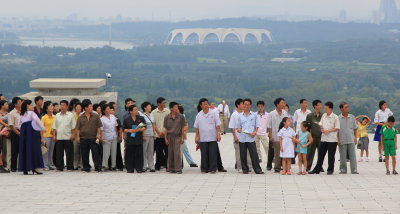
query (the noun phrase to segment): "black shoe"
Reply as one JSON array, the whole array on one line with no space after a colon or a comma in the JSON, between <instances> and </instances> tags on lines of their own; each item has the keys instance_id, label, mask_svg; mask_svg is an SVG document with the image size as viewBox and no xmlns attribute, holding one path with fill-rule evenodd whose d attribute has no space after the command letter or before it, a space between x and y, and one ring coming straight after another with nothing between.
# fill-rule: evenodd
<instances>
[{"instance_id":1,"label":"black shoe","mask_svg":"<svg viewBox=\"0 0 400 214\"><path fill-rule=\"evenodd\" d=\"M291 164L296 164L296 161L293 159L291 159Z\"/></svg>"},{"instance_id":2,"label":"black shoe","mask_svg":"<svg viewBox=\"0 0 400 214\"><path fill-rule=\"evenodd\" d=\"M328 170L327 175L333 175L333 171L329 171Z\"/></svg>"},{"instance_id":3,"label":"black shoe","mask_svg":"<svg viewBox=\"0 0 400 214\"><path fill-rule=\"evenodd\" d=\"M198 167L198 165L196 164L190 164L190 167Z\"/></svg>"},{"instance_id":4,"label":"black shoe","mask_svg":"<svg viewBox=\"0 0 400 214\"><path fill-rule=\"evenodd\" d=\"M259 163L262 163L262 159L259 159Z\"/></svg>"},{"instance_id":5,"label":"black shoe","mask_svg":"<svg viewBox=\"0 0 400 214\"><path fill-rule=\"evenodd\" d=\"M227 172L227 170L223 168L221 169L219 169L218 172Z\"/></svg>"},{"instance_id":6,"label":"black shoe","mask_svg":"<svg viewBox=\"0 0 400 214\"><path fill-rule=\"evenodd\" d=\"M10 173L10 171L5 169L3 166L0 166L0 173Z\"/></svg>"},{"instance_id":7,"label":"black shoe","mask_svg":"<svg viewBox=\"0 0 400 214\"><path fill-rule=\"evenodd\" d=\"M208 171L201 171L201 173L206 174L204 173L208 173Z\"/></svg>"},{"instance_id":8,"label":"black shoe","mask_svg":"<svg viewBox=\"0 0 400 214\"><path fill-rule=\"evenodd\" d=\"M214 171L210 171L211 174L215 174L216 173L215 169Z\"/></svg>"},{"instance_id":9,"label":"black shoe","mask_svg":"<svg viewBox=\"0 0 400 214\"><path fill-rule=\"evenodd\" d=\"M272 169L272 167L267 167L267 169L266 167L267 171L271 171Z\"/></svg>"},{"instance_id":10,"label":"black shoe","mask_svg":"<svg viewBox=\"0 0 400 214\"><path fill-rule=\"evenodd\" d=\"M23 174L25 175L28 175L28 172L26 171L25 170Z\"/></svg>"},{"instance_id":11,"label":"black shoe","mask_svg":"<svg viewBox=\"0 0 400 214\"><path fill-rule=\"evenodd\" d=\"M134 170L127 170L127 173L134 173Z\"/></svg>"},{"instance_id":12,"label":"black shoe","mask_svg":"<svg viewBox=\"0 0 400 214\"><path fill-rule=\"evenodd\" d=\"M323 168L322 167L320 172L325 172Z\"/></svg>"},{"instance_id":13,"label":"black shoe","mask_svg":"<svg viewBox=\"0 0 400 214\"><path fill-rule=\"evenodd\" d=\"M39 175L43 174L43 173L36 170L32 170L32 174L34 175L35 173Z\"/></svg>"},{"instance_id":14,"label":"black shoe","mask_svg":"<svg viewBox=\"0 0 400 214\"><path fill-rule=\"evenodd\" d=\"M143 173L143 171L141 170L137 170L137 173Z\"/></svg>"},{"instance_id":15,"label":"black shoe","mask_svg":"<svg viewBox=\"0 0 400 214\"><path fill-rule=\"evenodd\" d=\"M383 161L382 157L379 157L379 162L382 162Z\"/></svg>"},{"instance_id":16,"label":"black shoe","mask_svg":"<svg viewBox=\"0 0 400 214\"><path fill-rule=\"evenodd\" d=\"M274 170L274 173L280 173L280 170Z\"/></svg>"},{"instance_id":17,"label":"black shoe","mask_svg":"<svg viewBox=\"0 0 400 214\"><path fill-rule=\"evenodd\" d=\"M12 169L11 172L16 172L18 170Z\"/></svg>"},{"instance_id":18,"label":"black shoe","mask_svg":"<svg viewBox=\"0 0 400 214\"><path fill-rule=\"evenodd\" d=\"M153 169L151 169L150 172L155 172L155 170Z\"/></svg>"},{"instance_id":19,"label":"black shoe","mask_svg":"<svg viewBox=\"0 0 400 214\"><path fill-rule=\"evenodd\" d=\"M360 174L357 172L351 172L351 174Z\"/></svg>"},{"instance_id":20,"label":"black shoe","mask_svg":"<svg viewBox=\"0 0 400 214\"><path fill-rule=\"evenodd\" d=\"M243 171L243 174L249 174L249 172L247 171Z\"/></svg>"},{"instance_id":21,"label":"black shoe","mask_svg":"<svg viewBox=\"0 0 400 214\"><path fill-rule=\"evenodd\" d=\"M235 169L237 169L237 164L235 162Z\"/></svg>"},{"instance_id":22,"label":"black shoe","mask_svg":"<svg viewBox=\"0 0 400 214\"><path fill-rule=\"evenodd\" d=\"M226 134L226 131L222 132L225 134Z\"/></svg>"},{"instance_id":23,"label":"black shoe","mask_svg":"<svg viewBox=\"0 0 400 214\"><path fill-rule=\"evenodd\" d=\"M255 173L257 174L264 174L264 172L262 171L258 172Z\"/></svg>"},{"instance_id":24,"label":"black shoe","mask_svg":"<svg viewBox=\"0 0 400 214\"><path fill-rule=\"evenodd\" d=\"M90 171L90 169L83 169L80 171L89 173ZM61 171L62 171L62 170L61 169Z\"/></svg>"},{"instance_id":25,"label":"black shoe","mask_svg":"<svg viewBox=\"0 0 400 214\"><path fill-rule=\"evenodd\" d=\"M97 169L99 170L95 170L99 173L103 172L103 170L101 169Z\"/></svg>"},{"instance_id":26,"label":"black shoe","mask_svg":"<svg viewBox=\"0 0 400 214\"><path fill-rule=\"evenodd\" d=\"M309 174L320 174L320 172L315 170L312 170L307 173Z\"/></svg>"}]
</instances>

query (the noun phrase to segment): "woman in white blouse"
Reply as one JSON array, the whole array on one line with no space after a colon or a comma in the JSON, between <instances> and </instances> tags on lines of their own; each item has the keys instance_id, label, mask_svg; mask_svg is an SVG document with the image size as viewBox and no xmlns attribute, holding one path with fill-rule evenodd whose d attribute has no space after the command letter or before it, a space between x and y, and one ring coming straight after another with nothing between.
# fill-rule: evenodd
<instances>
[{"instance_id":1,"label":"woman in white blouse","mask_svg":"<svg viewBox=\"0 0 400 214\"><path fill-rule=\"evenodd\" d=\"M387 109L387 105L386 101L383 100L379 102L379 109L375 114L374 123L377 125L375 135L373 140L379 142L378 146L379 156L379 162L381 162L383 161L382 157L382 153L383 147L381 140L380 141L381 136L380 132L383 125L384 126L389 116L393 116L393 112L388 108Z\"/></svg>"},{"instance_id":2,"label":"woman in white blouse","mask_svg":"<svg viewBox=\"0 0 400 214\"><path fill-rule=\"evenodd\" d=\"M110 155L111 157L111 169L108 170L116 170L116 165L117 143L117 136L118 131L117 127L118 127L117 119L112 113L111 115L111 110L110 105L106 104L101 106L102 115L101 117L102 127L101 127L103 135L103 153L102 164L103 168L109 167L108 166L108 162Z\"/></svg>"},{"instance_id":3,"label":"woman in white blouse","mask_svg":"<svg viewBox=\"0 0 400 214\"><path fill-rule=\"evenodd\" d=\"M37 115L33 112L34 108L31 100L25 100L22 105L21 110L21 114L19 124L20 134L19 157L19 161L18 170L22 172L26 175L28 174L28 171L32 171L33 174L43 174L36 170L40 168L44 168L43 158L41 148L41 137L40 132L45 130L44 126Z\"/></svg>"}]
</instances>

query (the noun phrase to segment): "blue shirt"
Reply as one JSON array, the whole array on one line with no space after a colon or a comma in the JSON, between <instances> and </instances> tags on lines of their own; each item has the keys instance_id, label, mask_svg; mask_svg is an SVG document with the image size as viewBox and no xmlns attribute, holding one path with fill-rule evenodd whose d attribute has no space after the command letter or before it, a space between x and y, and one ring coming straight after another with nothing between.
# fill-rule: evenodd
<instances>
[{"instance_id":1,"label":"blue shirt","mask_svg":"<svg viewBox=\"0 0 400 214\"><path fill-rule=\"evenodd\" d=\"M247 115L246 116L244 112L239 114L238 119L237 117L236 129L241 129L241 133L237 133L237 136L239 140L239 142L243 143L246 142L254 142L256 138L251 137L250 133L254 132L256 128L260 128L260 124L256 113L252 112L251 112Z\"/></svg>"}]
</instances>

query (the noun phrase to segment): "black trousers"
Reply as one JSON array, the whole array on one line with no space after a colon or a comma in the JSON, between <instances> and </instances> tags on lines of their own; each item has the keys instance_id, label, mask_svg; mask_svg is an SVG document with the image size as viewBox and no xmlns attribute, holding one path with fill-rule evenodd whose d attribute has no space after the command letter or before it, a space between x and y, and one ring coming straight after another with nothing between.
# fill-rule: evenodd
<instances>
[{"instance_id":1,"label":"black trousers","mask_svg":"<svg viewBox=\"0 0 400 214\"><path fill-rule=\"evenodd\" d=\"M143 144L138 144L140 145L128 145L126 146L126 150L125 165L127 170L130 171L136 169L136 171L142 171L143 169L144 160L143 159Z\"/></svg>"},{"instance_id":2,"label":"black trousers","mask_svg":"<svg viewBox=\"0 0 400 214\"><path fill-rule=\"evenodd\" d=\"M314 169L315 172L321 172L322 166L327 152L328 154L328 167L327 172L334 172L335 156L337 148L337 142L321 142L320 147L318 153L318 159L317 164Z\"/></svg>"},{"instance_id":3,"label":"black trousers","mask_svg":"<svg viewBox=\"0 0 400 214\"><path fill-rule=\"evenodd\" d=\"M202 172L206 172L217 171L218 159L218 145L216 141L213 141L209 142L199 142L201 154L201 167L200 167Z\"/></svg>"},{"instance_id":4,"label":"black trousers","mask_svg":"<svg viewBox=\"0 0 400 214\"><path fill-rule=\"evenodd\" d=\"M247 151L249 151L250 156L253 168L256 173L262 172L262 170L260 166L259 159L255 142L240 142L239 144L240 152L240 156L242 168L243 172L249 172L249 168L247 162Z\"/></svg>"},{"instance_id":5,"label":"black trousers","mask_svg":"<svg viewBox=\"0 0 400 214\"><path fill-rule=\"evenodd\" d=\"M224 168L223 166L221 157L218 142L217 144L217 166L218 170L223 170Z\"/></svg>"},{"instance_id":6,"label":"black trousers","mask_svg":"<svg viewBox=\"0 0 400 214\"><path fill-rule=\"evenodd\" d=\"M269 141L268 155L267 164L267 168L271 168L272 170L272 165L274 158L274 153L273 142L271 141Z\"/></svg>"},{"instance_id":7,"label":"black trousers","mask_svg":"<svg viewBox=\"0 0 400 214\"><path fill-rule=\"evenodd\" d=\"M11 131L11 165L11 169L12 171L16 171L18 167L17 165L18 161L19 149L20 140L20 136L15 133Z\"/></svg>"},{"instance_id":8,"label":"black trousers","mask_svg":"<svg viewBox=\"0 0 400 214\"><path fill-rule=\"evenodd\" d=\"M92 159L95 167L95 170L101 170L102 165L100 157L100 149L99 144L96 143L96 139L81 139L80 142L80 146L82 158L82 163L84 171L85 170L89 170L91 169L91 165L89 163L89 154L91 151L92 155Z\"/></svg>"},{"instance_id":9,"label":"black trousers","mask_svg":"<svg viewBox=\"0 0 400 214\"><path fill-rule=\"evenodd\" d=\"M65 150L66 162L67 170L73 170L74 168L73 164L74 156L74 151L73 142L70 140L57 140L55 144L55 149L57 154L56 157L56 166L58 170L63 170L64 168L64 152Z\"/></svg>"},{"instance_id":10,"label":"black trousers","mask_svg":"<svg viewBox=\"0 0 400 214\"><path fill-rule=\"evenodd\" d=\"M168 147L165 142L165 139L163 138L156 138L154 142L154 146L156 153L156 158L155 169L158 170L162 167L161 166L167 167L168 153Z\"/></svg>"}]
</instances>

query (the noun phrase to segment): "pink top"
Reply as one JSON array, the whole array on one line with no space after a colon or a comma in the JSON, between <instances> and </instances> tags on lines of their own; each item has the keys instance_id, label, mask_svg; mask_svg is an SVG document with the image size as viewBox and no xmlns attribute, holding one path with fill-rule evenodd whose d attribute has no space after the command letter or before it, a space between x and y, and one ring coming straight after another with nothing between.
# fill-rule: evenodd
<instances>
[{"instance_id":1,"label":"pink top","mask_svg":"<svg viewBox=\"0 0 400 214\"><path fill-rule=\"evenodd\" d=\"M259 121L260 125L260 126L257 132L257 135L261 136L265 136L267 133L267 121L268 113L266 112L263 113L265 114L259 114L261 113L257 112L257 117Z\"/></svg>"}]
</instances>

